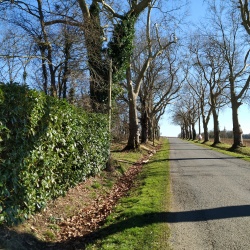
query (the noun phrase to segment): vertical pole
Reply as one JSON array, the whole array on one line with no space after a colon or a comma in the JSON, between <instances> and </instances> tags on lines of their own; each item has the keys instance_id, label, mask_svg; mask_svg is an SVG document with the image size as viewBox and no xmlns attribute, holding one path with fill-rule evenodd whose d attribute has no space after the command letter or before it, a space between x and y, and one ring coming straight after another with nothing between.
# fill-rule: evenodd
<instances>
[{"instance_id":1,"label":"vertical pole","mask_svg":"<svg viewBox=\"0 0 250 250\"><path fill-rule=\"evenodd\" d=\"M200 106L198 102L198 115L199 129L199 137L201 134L201 130L200 117Z\"/></svg>"},{"instance_id":2,"label":"vertical pole","mask_svg":"<svg viewBox=\"0 0 250 250\"><path fill-rule=\"evenodd\" d=\"M110 148L111 144L111 127L112 105L112 59L110 59L109 66L109 78L108 97L108 126L110 138L109 153L108 160L106 164L106 168L108 171L112 171L111 160L111 152Z\"/></svg>"},{"instance_id":3,"label":"vertical pole","mask_svg":"<svg viewBox=\"0 0 250 250\"><path fill-rule=\"evenodd\" d=\"M109 72L109 86L108 101L108 110L109 126L109 132L111 135L111 122L112 118L111 120L112 112L112 59L110 59Z\"/></svg>"}]
</instances>

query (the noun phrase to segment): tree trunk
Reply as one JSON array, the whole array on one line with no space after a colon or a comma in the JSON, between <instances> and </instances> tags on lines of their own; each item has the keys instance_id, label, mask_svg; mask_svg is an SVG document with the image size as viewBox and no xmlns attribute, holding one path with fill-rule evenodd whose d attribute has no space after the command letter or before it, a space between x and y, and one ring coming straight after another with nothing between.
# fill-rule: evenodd
<instances>
[{"instance_id":1,"label":"tree trunk","mask_svg":"<svg viewBox=\"0 0 250 250\"><path fill-rule=\"evenodd\" d=\"M242 136L243 132L240 126L238 118L238 109L241 104L235 98L231 100L232 104L232 113L233 125L233 129L234 141L232 147L235 148L242 146L243 146L243 140Z\"/></svg>"},{"instance_id":2,"label":"tree trunk","mask_svg":"<svg viewBox=\"0 0 250 250\"><path fill-rule=\"evenodd\" d=\"M150 118L148 121L148 139L151 140L152 140L153 136L152 135L152 124Z\"/></svg>"},{"instance_id":3,"label":"tree trunk","mask_svg":"<svg viewBox=\"0 0 250 250\"><path fill-rule=\"evenodd\" d=\"M192 133L193 131L192 136L192 140L196 140L196 134L195 125L196 124L192 123Z\"/></svg>"},{"instance_id":4,"label":"tree trunk","mask_svg":"<svg viewBox=\"0 0 250 250\"><path fill-rule=\"evenodd\" d=\"M137 96L138 95L134 94L133 88L133 84L131 78L130 66L127 70L127 87L128 91L129 109L129 136L127 144L124 150L134 150L139 149L140 146L139 141L139 129L137 113L137 109L136 102Z\"/></svg>"},{"instance_id":5,"label":"tree trunk","mask_svg":"<svg viewBox=\"0 0 250 250\"><path fill-rule=\"evenodd\" d=\"M85 39L85 43L87 51L89 69L90 73L90 92L91 104L93 111L98 112L105 112L106 108L105 104L107 103L108 95L107 97L108 87L108 80L109 74L108 65L105 58L103 54L103 30L101 26L100 15L100 9L98 1L92 1L89 10L85 1L78 0L84 19L84 23L83 30Z\"/></svg>"},{"instance_id":6,"label":"tree trunk","mask_svg":"<svg viewBox=\"0 0 250 250\"><path fill-rule=\"evenodd\" d=\"M156 117L155 122L155 137L158 141L160 138L160 129L159 122L159 118L157 119Z\"/></svg>"},{"instance_id":7,"label":"tree trunk","mask_svg":"<svg viewBox=\"0 0 250 250\"><path fill-rule=\"evenodd\" d=\"M206 119L206 118L203 114L202 117L204 131L204 142L210 141L209 140L208 125L209 119Z\"/></svg>"},{"instance_id":8,"label":"tree trunk","mask_svg":"<svg viewBox=\"0 0 250 250\"><path fill-rule=\"evenodd\" d=\"M50 44L48 46L48 54L49 68L50 74L51 84L50 95L54 97L58 96L57 95L56 81L55 78L55 72L52 61L52 48Z\"/></svg>"},{"instance_id":9,"label":"tree trunk","mask_svg":"<svg viewBox=\"0 0 250 250\"><path fill-rule=\"evenodd\" d=\"M65 58L65 59L63 71L62 86L62 90L63 98L66 99L67 97L67 85L69 73L69 67L70 53L71 46L72 44L69 37L69 34L65 34L64 54Z\"/></svg>"},{"instance_id":10,"label":"tree trunk","mask_svg":"<svg viewBox=\"0 0 250 250\"><path fill-rule=\"evenodd\" d=\"M206 117L204 107L203 103L204 101L204 98L202 99L203 101L201 103L201 110L202 120L204 132L204 142L210 141L209 140L208 125L210 119L211 109L211 107L209 110Z\"/></svg>"},{"instance_id":11,"label":"tree trunk","mask_svg":"<svg viewBox=\"0 0 250 250\"><path fill-rule=\"evenodd\" d=\"M125 150L135 150L139 148L140 147L139 142L139 133L138 122L137 118L136 105L134 100L130 100L129 103L129 136L127 144L125 148Z\"/></svg>"},{"instance_id":12,"label":"tree trunk","mask_svg":"<svg viewBox=\"0 0 250 250\"><path fill-rule=\"evenodd\" d=\"M44 40L42 41L41 39L42 45L43 47L47 49L47 55L46 57L48 62L50 75L51 83L50 92L51 96L52 96L56 97L57 95L56 83L55 78L55 72L52 61L52 47L49 41L48 35L46 31L45 23L44 18L42 6L42 2L41 0L37 0L38 5L38 9L40 21L43 37Z\"/></svg>"},{"instance_id":13,"label":"tree trunk","mask_svg":"<svg viewBox=\"0 0 250 250\"><path fill-rule=\"evenodd\" d=\"M185 123L185 139L188 139L189 138L189 134L188 125L189 124Z\"/></svg>"},{"instance_id":14,"label":"tree trunk","mask_svg":"<svg viewBox=\"0 0 250 250\"><path fill-rule=\"evenodd\" d=\"M184 139L185 139L185 128L183 124L181 127L181 138Z\"/></svg>"},{"instance_id":15,"label":"tree trunk","mask_svg":"<svg viewBox=\"0 0 250 250\"><path fill-rule=\"evenodd\" d=\"M189 138L187 139L192 140L192 127L190 123L189 126Z\"/></svg>"},{"instance_id":16,"label":"tree trunk","mask_svg":"<svg viewBox=\"0 0 250 250\"><path fill-rule=\"evenodd\" d=\"M152 138L153 146L155 146L155 142L156 132L156 120L153 114L151 114L150 121L151 119L152 129Z\"/></svg>"},{"instance_id":17,"label":"tree trunk","mask_svg":"<svg viewBox=\"0 0 250 250\"><path fill-rule=\"evenodd\" d=\"M220 139L220 135L219 124L218 115L215 108L213 108L212 113L213 113L214 127L214 143L213 143L214 145L218 143L221 143Z\"/></svg>"},{"instance_id":18,"label":"tree trunk","mask_svg":"<svg viewBox=\"0 0 250 250\"><path fill-rule=\"evenodd\" d=\"M204 142L208 142L209 140L209 136L208 129L207 125L205 125L204 130Z\"/></svg>"},{"instance_id":19,"label":"tree trunk","mask_svg":"<svg viewBox=\"0 0 250 250\"><path fill-rule=\"evenodd\" d=\"M142 114L141 123L141 143L147 143L148 139L148 117L146 109Z\"/></svg>"},{"instance_id":20,"label":"tree trunk","mask_svg":"<svg viewBox=\"0 0 250 250\"><path fill-rule=\"evenodd\" d=\"M43 89L45 94L47 95L48 93L48 78L46 65L45 54L45 48L43 46L39 46L40 52L41 52L42 62L42 73L44 82L43 83Z\"/></svg>"}]
</instances>

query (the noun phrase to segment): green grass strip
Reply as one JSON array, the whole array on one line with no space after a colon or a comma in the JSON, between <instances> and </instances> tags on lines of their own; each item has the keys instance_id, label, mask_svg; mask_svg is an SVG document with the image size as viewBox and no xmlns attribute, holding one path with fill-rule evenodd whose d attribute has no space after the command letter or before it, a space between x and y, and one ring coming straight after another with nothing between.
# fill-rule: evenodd
<instances>
[{"instance_id":1,"label":"green grass strip","mask_svg":"<svg viewBox=\"0 0 250 250\"><path fill-rule=\"evenodd\" d=\"M150 159L149 163L145 164L142 171L137 180L136 187L132 189L127 197L122 198L112 214L108 217L106 222L100 231L101 233L97 240L85 249L107 249L132 250L141 249L145 250L150 249L169 249L168 243L168 239L170 232L167 222L167 212L168 210L170 197L169 164L167 160L169 156L169 148L167 139L163 139L163 144L160 150Z\"/></svg>"},{"instance_id":2,"label":"green grass strip","mask_svg":"<svg viewBox=\"0 0 250 250\"><path fill-rule=\"evenodd\" d=\"M194 143L200 146L206 147L218 152L238 158L239 158L246 161L250 161L250 147L240 147L233 150L233 152L231 148L233 146L228 144L223 143L219 143L215 145L212 144L214 143L210 141L205 143L202 143L198 141L190 141L188 142Z\"/></svg>"}]
</instances>

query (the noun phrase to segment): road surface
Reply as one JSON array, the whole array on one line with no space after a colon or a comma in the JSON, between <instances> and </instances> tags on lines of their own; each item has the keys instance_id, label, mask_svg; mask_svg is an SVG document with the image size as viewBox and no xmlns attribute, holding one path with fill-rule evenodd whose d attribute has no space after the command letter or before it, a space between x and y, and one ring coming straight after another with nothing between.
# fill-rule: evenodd
<instances>
[{"instance_id":1,"label":"road surface","mask_svg":"<svg viewBox=\"0 0 250 250\"><path fill-rule=\"evenodd\" d=\"M212 249L221 250L246 250L250 249L250 163L242 160L231 157L177 138L169 138L170 146L170 157L172 204L168 218L171 230L171 235L170 242L173 249L176 250L184 249L189 250L208 250Z\"/></svg>"}]
</instances>

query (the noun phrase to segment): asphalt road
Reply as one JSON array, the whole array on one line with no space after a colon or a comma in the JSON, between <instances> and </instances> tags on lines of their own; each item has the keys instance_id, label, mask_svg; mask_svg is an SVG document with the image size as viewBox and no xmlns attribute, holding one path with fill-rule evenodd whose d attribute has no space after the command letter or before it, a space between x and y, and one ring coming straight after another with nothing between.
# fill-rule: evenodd
<instances>
[{"instance_id":1,"label":"asphalt road","mask_svg":"<svg viewBox=\"0 0 250 250\"><path fill-rule=\"evenodd\" d=\"M189 250L206 250L210 249L223 250L229 250L233 249L242 250L250 250L250 163L248 162L213 151L176 138L169 138L170 146L171 189L172 193L172 206L168 218L171 230L171 235L170 242L174 250L184 249Z\"/></svg>"}]
</instances>

